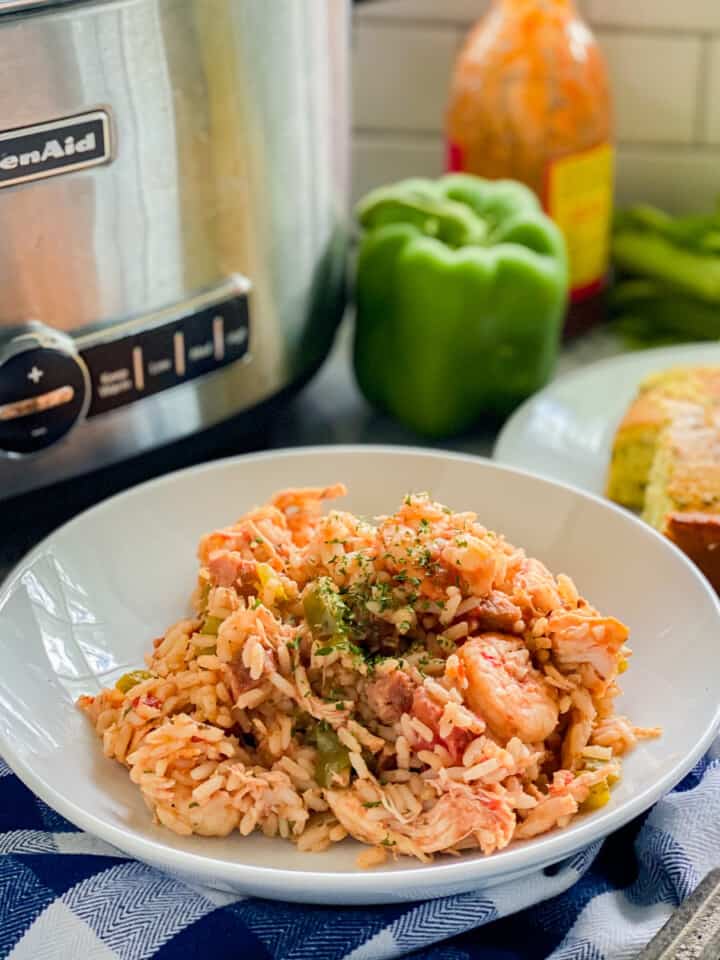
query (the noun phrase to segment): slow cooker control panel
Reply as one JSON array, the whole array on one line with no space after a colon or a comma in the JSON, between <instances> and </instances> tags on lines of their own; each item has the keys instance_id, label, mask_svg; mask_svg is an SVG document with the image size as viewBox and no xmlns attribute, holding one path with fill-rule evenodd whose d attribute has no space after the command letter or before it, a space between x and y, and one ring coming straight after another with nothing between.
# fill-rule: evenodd
<instances>
[{"instance_id":1,"label":"slow cooker control panel","mask_svg":"<svg viewBox=\"0 0 720 960\"><path fill-rule=\"evenodd\" d=\"M81 355L88 369L91 381L91 398L87 417L97 416L203 375L234 362L247 354L249 343L249 316L247 294L237 294L229 298L169 321L118 339L112 339L81 349Z\"/></svg>"},{"instance_id":2,"label":"slow cooker control panel","mask_svg":"<svg viewBox=\"0 0 720 960\"><path fill-rule=\"evenodd\" d=\"M89 334L78 340L39 325L10 341L0 352L0 455L20 456L40 452L65 436L80 419L99 416L217 370L248 356L250 336L249 281L236 276L217 289L155 314Z\"/></svg>"},{"instance_id":3,"label":"slow cooker control panel","mask_svg":"<svg viewBox=\"0 0 720 960\"><path fill-rule=\"evenodd\" d=\"M89 397L89 381L87 371L70 338L50 331L22 335L14 339L0 356L0 451L13 455L24 455L43 450L63 437L85 413Z\"/></svg>"}]
</instances>

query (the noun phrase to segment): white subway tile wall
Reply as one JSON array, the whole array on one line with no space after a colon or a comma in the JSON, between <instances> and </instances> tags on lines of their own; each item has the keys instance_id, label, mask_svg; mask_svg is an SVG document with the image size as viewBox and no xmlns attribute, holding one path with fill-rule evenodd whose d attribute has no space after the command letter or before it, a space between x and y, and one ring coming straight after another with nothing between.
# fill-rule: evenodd
<instances>
[{"instance_id":1,"label":"white subway tile wall","mask_svg":"<svg viewBox=\"0 0 720 960\"><path fill-rule=\"evenodd\" d=\"M489 0L373 0L362 11L361 16L369 15L375 18L398 18L414 20L429 19L436 21L446 20L457 23L471 23L489 6Z\"/></svg>"},{"instance_id":2,"label":"white subway tile wall","mask_svg":"<svg viewBox=\"0 0 720 960\"><path fill-rule=\"evenodd\" d=\"M672 211L696 210L713 205L720 194L720 0L582 0L577 4L590 21L608 59L614 94L618 145L617 196L620 203L644 201L657 203ZM374 0L357 9L354 20L354 168L353 191L356 198L374 186L406 176L439 174L444 167L443 124L452 63L471 24L488 9L490 0Z\"/></svg>"},{"instance_id":3,"label":"white subway tile wall","mask_svg":"<svg viewBox=\"0 0 720 960\"><path fill-rule=\"evenodd\" d=\"M703 106L703 135L705 140L710 143L720 145L720 35L708 43L708 67L707 90ZM720 7L720 0L717 1Z\"/></svg>"},{"instance_id":4,"label":"white subway tile wall","mask_svg":"<svg viewBox=\"0 0 720 960\"><path fill-rule=\"evenodd\" d=\"M720 194L720 179L717 172L720 162L720 153L713 151L692 151L669 146L652 147L627 145L619 147L618 164L621 173L616 188L616 196L618 205L627 205L641 200L674 212L693 211L714 208Z\"/></svg>"},{"instance_id":5,"label":"white subway tile wall","mask_svg":"<svg viewBox=\"0 0 720 960\"><path fill-rule=\"evenodd\" d=\"M459 47L459 36L455 27L409 26L402 22L368 23L358 22L355 27L353 42L353 68L354 122L356 129L370 128L380 131L441 132L453 63Z\"/></svg>"},{"instance_id":6,"label":"white subway tile wall","mask_svg":"<svg viewBox=\"0 0 720 960\"><path fill-rule=\"evenodd\" d=\"M590 19L598 25L609 25L622 27L666 29L687 31L720 30L720 4L714 0L585 0L584 9Z\"/></svg>"},{"instance_id":7,"label":"white subway tile wall","mask_svg":"<svg viewBox=\"0 0 720 960\"><path fill-rule=\"evenodd\" d=\"M697 92L699 88L702 39L692 36L676 37L664 34L625 33L608 32L598 28L596 35L602 46L608 63L612 83L616 134L619 142L678 143L693 144L697 131Z\"/></svg>"},{"instance_id":8,"label":"white subway tile wall","mask_svg":"<svg viewBox=\"0 0 720 960\"><path fill-rule=\"evenodd\" d=\"M356 200L374 187L410 176L437 177L444 171L444 149L440 138L400 138L390 135L378 138L357 132L353 139L352 161L353 165L353 187Z\"/></svg>"}]
</instances>

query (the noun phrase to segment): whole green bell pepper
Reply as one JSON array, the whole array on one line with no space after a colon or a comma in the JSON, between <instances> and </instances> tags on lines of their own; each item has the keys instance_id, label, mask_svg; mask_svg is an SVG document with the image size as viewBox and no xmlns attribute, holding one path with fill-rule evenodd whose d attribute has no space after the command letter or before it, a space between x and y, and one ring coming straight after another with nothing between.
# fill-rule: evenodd
<instances>
[{"instance_id":1,"label":"whole green bell pepper","mask_svg":"<svg viewBox=\"0 0 720 960\"><path fill-rule=\"evenodd\" d=\"M357 206L357 217L363 229L357 264L354 363L359 385L369 402L419 432L433 437L465 431L482 413L504 414L544 384L552 372L562 327L568 284L566 248L560 231L542 212L533 192L513 181L491 181L462 174L445 176L436 181L413 179L373 191Z\"/></svg>"}]
</instances>

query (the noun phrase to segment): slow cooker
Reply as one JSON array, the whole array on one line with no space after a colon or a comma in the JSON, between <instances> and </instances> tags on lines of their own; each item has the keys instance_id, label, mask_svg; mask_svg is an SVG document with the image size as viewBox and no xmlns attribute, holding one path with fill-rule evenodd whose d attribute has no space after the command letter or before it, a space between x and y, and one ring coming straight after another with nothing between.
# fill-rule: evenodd
<instances>
[{"instance_id":1,"label":"slow cooker","mask_svg":"<svg viewBox=\"0 0 720 960\"><path fill-rule=\"evenodd\" d=\"M0 2L0 500L154 449L239 415L252 420L275 398L291 393L312 375L327 354L343 308L349 149L347 72L349 5L345 0L100 0L46 3L29 0Z\"/></svg>"}]
</instances>

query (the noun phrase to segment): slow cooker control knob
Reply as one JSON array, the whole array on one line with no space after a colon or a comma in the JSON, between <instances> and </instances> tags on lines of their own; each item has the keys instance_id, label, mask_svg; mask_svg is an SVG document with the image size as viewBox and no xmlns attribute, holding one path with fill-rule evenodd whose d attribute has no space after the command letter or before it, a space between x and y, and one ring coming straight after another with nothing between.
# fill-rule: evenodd
<instances>
[{"instance_id":1,"label":"slow cooker control knob","mask_svg":"<svg viewBox=\"0 0 720 960\"><path fill-rule=\"evenodd\" d=\"M43 450L61 439L85 414L89 402L90 390L88 372L71 338L55 331L39 328L11 339L4 348L0 348L0 453L18 456L30 454Z\"/></svg>"}]
</instances>

